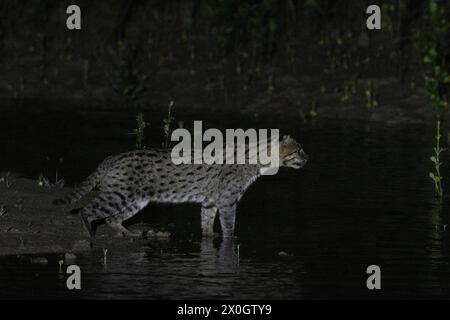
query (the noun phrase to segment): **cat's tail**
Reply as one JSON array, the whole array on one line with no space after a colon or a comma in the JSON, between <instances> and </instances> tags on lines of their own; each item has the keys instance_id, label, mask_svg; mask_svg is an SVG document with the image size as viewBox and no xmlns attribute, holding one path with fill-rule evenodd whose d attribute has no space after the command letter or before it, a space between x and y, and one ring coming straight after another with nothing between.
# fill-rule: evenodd
<instances>
[{"instance_id":1,"label":"cat's tail","mask_svg":"<svg viewBox=\"0 0 450 320\"><path fill-rule=\"evenodd\" d=\"M73 191L73 192L66 196L62 198L54 200L52 203L57 206L64 205L68 205L74 203L79 200L85 196L95 188L101 181L107 172L110 163L109 162L110 159L107 159L77 187Z\"/></svg>"}]
</instances>

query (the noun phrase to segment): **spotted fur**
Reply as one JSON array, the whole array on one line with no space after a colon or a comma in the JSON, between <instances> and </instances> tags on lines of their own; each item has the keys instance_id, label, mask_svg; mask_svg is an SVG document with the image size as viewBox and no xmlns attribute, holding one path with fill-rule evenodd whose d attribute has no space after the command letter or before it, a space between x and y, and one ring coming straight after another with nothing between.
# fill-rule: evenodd
<instances>
[{"instance_id":1,"label":"spotted fur","mask_svg":"<svg viewBox=\"0 0 450 320\"><path fill-rule=\"evenodd\" d=\"M132 235L130 231L125 228L122 223L136 214L151 202L170 203L201 203L201 225L203 235L208 236L213 235L213 226L215 218L218 212L222 231L223 237L232 237L234 233L236 206L246 190L260 175L260 165L208 165L204 164L184 165L176 165L171 161L170 150L139 150L121 154L107 158L98 167L82 184L66 197L54 201L54 205L61 205L70 204L80 199L97 187L100 192L79 213L80 217L92 238L95 234L91 223L104 218L106 223L120 233ZM300 168L307 162L307 156L298 143L292 138L285 136L280 143L280 164L287 167Z\"/></svg>"}]
</instances>

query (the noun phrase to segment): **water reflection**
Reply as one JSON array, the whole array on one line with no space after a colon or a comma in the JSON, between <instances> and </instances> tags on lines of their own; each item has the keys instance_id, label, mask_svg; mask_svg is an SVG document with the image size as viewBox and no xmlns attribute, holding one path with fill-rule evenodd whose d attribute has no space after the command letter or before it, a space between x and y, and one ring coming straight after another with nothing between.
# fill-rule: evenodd
<instances>
[{"instance_id":1,"label":"water reflection","mask_svg":"<svg viewBox=\"0 0 450 320\"><path fill-rule=\"evenodd\" d=\"M233 239L225 239L221 241L214 241L210 239L204 239L200 242L196 243L152 242L134 252L118 251L111 253L106 266L101 264L97 254L93 253L89 256L83 257L81 261L82 269L92 273L86 274L84 290L81 294L101 298L107 297L164 298L174 299L189 298L221 298L232 297L235 293L235 286L241 282L239 278L239 265L235 251L235 244Z\"/></svg>"},{"instance_id":2,"label":"water reflection","mask_svg":"<svg viewBox=\"0 0 450 320\"><path fill-rule=\"evenodd\" d=\"M430 270L430 275L433 275L433 286L439 286L439 272L442 268L443 256L442 248L443 250L443 240L442 238L443 232L446 232L446 227L443 223L442 217L443 211L443 205L442 201L435 199L431 204L431 208L429 218L430 223L429 226L429 234L427 244L426 242L427 254L426 258L428 261L428 266Z\"/></svg>"},{"instance_id":3,"label":"water reflection","mask_svg":"<svg viewBox=\"0 0 450 320\"><path fill-rule=\"evenodd\" d=\"M199 272L205 276L220 274L239 274L239 264L238 257L235 251L236 246L233 239L223 239L216 248L215 243L212 239L203 239L200 244L200 259Z\"/></svg>"}]
</instances>

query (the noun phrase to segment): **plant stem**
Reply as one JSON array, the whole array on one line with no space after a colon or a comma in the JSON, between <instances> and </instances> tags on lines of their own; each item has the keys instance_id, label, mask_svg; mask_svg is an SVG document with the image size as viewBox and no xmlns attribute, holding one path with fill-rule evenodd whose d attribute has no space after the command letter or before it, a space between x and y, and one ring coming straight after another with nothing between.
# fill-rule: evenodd
<instances>
[{"instance_id":1,"label":"plant stem","mask_svg":"<svg viewBox=\"0 0 450 320\"><path fill-rule=\"evenodd\" d=\"M442 181L443 177L441 175L441 166L443 163L440 159L440 155L445 149L441 147L441 123L438 119L436 129L436 135L435 137L436 145L433 149L435 154L429 158L434 163L435 171L434 173L430 173L429 177L433 180L435 189L436 196L442 201L443 196L443 192Z\"/></svg>"}]
</instances>

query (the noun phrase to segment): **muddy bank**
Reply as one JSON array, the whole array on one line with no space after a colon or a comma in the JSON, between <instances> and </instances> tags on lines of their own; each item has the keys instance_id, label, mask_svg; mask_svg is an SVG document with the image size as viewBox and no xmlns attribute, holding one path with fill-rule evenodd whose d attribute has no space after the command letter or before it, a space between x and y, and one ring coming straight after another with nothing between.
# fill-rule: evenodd
<instances>
[{"instance_id":1,"label":"muddy bank","mask_svg":"<svg viewBox=\"0 0 450 320\"><path fill-rule=\"evenodd\" d=\"M77 214L68 213L72 209L82 206L82 202L74 207L56 207L51 204L54 199L70 192L70 188L61 188L56 186L48 187L39 186L38 180L32 180L15 175L11 175L6 180L3 178L0 183L0 255L44 254L55 253L77 253L103 247L116 248L130 246L137 246L145 238L117 238L113 232L104 226L100 226L97 230L96 238L91 246L90 240L82 226ZM130 227L130 230L139 230L150 237L148 227L145 231L142 225L138 224ZM159 239L167 237L167 233L158 235ZM4 178L6 174L0 174Z\"/></svg>"}]
</instances>

